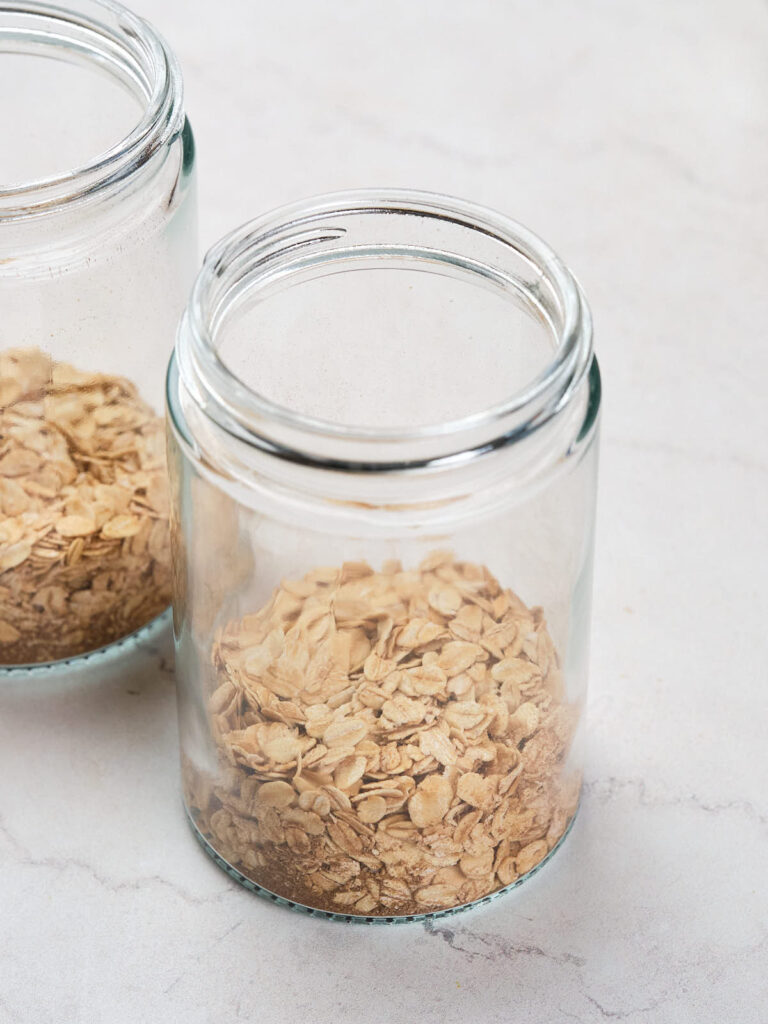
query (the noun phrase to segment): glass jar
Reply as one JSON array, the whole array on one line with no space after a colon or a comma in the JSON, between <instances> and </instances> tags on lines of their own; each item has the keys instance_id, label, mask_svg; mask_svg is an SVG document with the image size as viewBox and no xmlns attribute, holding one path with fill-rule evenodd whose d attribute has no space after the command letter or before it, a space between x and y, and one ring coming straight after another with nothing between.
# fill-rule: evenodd
<instances>
[{"instance_id":1,"label":"glass jar","mask_svg":"<svg viewBox=\"0 0 768 1024\"><path fill-rule=\"evenodd\" d=\"M210 855L243 885L280 903L345 920L413 920L482 901L519 884L546 861L563 840L576 812L581 784L582 722L587 676L600 377L592 349L590 313L577 283L552 250L518 223L470 203L420 192L364 191L322 197L275 212L229 235L207 255L180 327L168 377L169 459L181 756L186 807L196 836Z\"/></svg>"},{"instance_id":2,"label":"glass jar","mask_svg":"<svg viewBox=\"0 0 768 1024\"><path fill-rule=\"evenodd\" d=\"M0 5L0 91L14 99L0 108L0 551L0 673L64 661L110 646L153 622L170 604L167 484L162 413L164 372L176 326L195 272L196 254L192 135L183 111L181 71L166 44L146 22L117 3L76 0L68 7L26 0Z\"/></svg>"}]
</instances>

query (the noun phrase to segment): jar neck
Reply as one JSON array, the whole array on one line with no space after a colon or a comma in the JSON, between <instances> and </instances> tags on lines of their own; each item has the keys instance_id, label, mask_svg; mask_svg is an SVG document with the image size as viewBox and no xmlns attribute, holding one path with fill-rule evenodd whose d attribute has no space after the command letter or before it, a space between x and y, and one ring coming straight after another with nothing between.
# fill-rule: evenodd
<instances>
[{"instance_id":1,"label":"jar neck","mask_svg":"<svg viewBox=\"0 0 768 1024\"><path fill-rule=\"evenodd\" d=\"M230 234L209 252L195 285L177 338L176 355L181 387L212 428L237 444L285 462L321 469L373 474L409 472L458 467L523 441L563 415L585 391L584 385L593 355L590 312L576 280L552 250L521 225L481 207L450 198L417 192L368 190L326 196L279 210ZM225 365L218 353L221 324L244 299L270 295L271 290L332 271L407 264L495 289L523 305L546 326L554 341L552 359L540 374L496 405L464 418L410 429L348 426L308 416L276 404L250 388Z\"/></svg>"},{"instance_id":2,"label":"jar neck","mask_svg":"<svg viewBox=\"0 0 768 1024\"><path fill-rule=\"evenodd\" d=\"M130 134L87 164L61 174L20 184L0 187L0 224L20 228L25 224L94 205L120 192L125 182L152 171L156 157L182 130L184 121L181 73L172 51L149 24L114 0L73 0L67 8L34 0L19 0L0 7L0 52L47 56L87 64L115 78L135 95L144 109L140 119Z\"/></svg>"},{"instance_id":3,"label":"jar neck","mask_svg":"<svg viewBox=\"0 0 768 1024\"><path fill-rule=\"evenodd\" d=\"M462 462L443 460L418 469L401 467L362 471L352 464L342 469L272 455L267 449L242 440L218 425L189 393L180 377L176 353L170 360L167 382L167 409L172 462L181 453L196 474L217 490L228 494L237 504L258 513L298 525L310 523L321 532L357 535L361 531L390 535L394 529L415 536L437 537L526 503L572 473L584 459L595 455L602 386L597 361L592 357L590 370L565 410L525 437Z\"/></svg>"}]
</instances>

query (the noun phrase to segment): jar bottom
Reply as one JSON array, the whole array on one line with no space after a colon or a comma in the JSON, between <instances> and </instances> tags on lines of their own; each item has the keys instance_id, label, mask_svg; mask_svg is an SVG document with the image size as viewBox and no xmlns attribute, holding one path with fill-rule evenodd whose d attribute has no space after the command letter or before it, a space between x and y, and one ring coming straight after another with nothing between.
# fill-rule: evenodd
<instances>
[{"instance_id":1,"label":"jar bottom","mask_svg":"<svg viewBox=\"0 0 768 1024\"><path fill-rule=\"evenodd\" d=\"M561 836L544 857L529 870L510 884L469 902L449 908L409 915L371 916L336 913L309 906L283 897L261 886L229 863L212 845L197 825L193 812L184 804L185 813L193 834L202 848L219 868L249 891L282 907L317 918L353 924L399 924L426 921L449 916L487 904L519 887L546 865L560 848L569 834L577 817L581 802L580 799Z\"/></svg>"},{"instance_id":2,"label":"jar bottom","mask_svg":"<svg viewBox=\"0 0 768 1024\"><path fill-rule=\"evenodd\" d=\"M159 639L170 629L171 617L171 608L166 608L159 614L136 630L106 645L65 658L54 661L24 664L0 665L0 681L36 677L41 676L50 677L73 670L104 666L117 659L125 656L139 644Z\"/></svg>"}]
</instances>

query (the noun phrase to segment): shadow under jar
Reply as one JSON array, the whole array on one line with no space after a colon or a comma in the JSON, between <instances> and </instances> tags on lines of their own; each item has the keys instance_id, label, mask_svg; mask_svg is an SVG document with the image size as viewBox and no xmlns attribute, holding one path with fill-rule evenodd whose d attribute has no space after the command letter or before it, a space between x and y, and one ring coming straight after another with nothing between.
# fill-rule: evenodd
<instances>
[{"instance_id":1,"label":"shadow under jar","mask_svg":"<svg viewBox=\"0 0 768 1024\"><path fill-rule=\"evenodd\" d=\"M192 135L184 114L180 70L165 43L147 23L117 3L78 0L66 6L24 1L0 4L0 93L10 100L0 105L0 561L0 674L14 674L105 649L155 620L170 604L170 562L162 381L175 330L196 268Z\"/></svg>"},{"instance_id":2,"label":"shadow under jar","mask_svg":"<svg viewBox=\"0 0 768 1024\"><path fill-rule=\"evenodd\" d=\"M588 309L574 277L546 245L520 225L481 207L426 192L364 191L325 196L278 211L227 236L207 256L181 323L168 378L174 605L182 768L187 811L198 839L210 855L242 884L283 904L347 920L394 921L455 910L515 886L541 865L564 838L576 812L581 784L581 720L586 688L600 384Z\"/></svg>"}]
</instances>

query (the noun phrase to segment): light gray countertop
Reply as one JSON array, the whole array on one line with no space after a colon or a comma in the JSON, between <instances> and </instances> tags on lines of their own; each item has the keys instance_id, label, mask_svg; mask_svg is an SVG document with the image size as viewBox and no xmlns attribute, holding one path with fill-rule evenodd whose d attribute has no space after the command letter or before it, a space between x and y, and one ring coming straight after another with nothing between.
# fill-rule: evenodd
<instances>
[{"instance_id":1,"label":"light gray countertop","mask_svg":"<svg viewBox=\"0 0 768 1024\"><path fill-rule=\"evenodd\" d=\"M495 206L539 232L572 264L592 303L605 388L586 793L572 836L551 863L518 891L488 906L428 925L364 928L317 921L279 909L239 888L206 858L191 837L181 809L171 648L167 640L147 642L133 656L81 677L3 688L0 700L0 1021L36 1024L262 1021L272 1024L464 1024L759 1022L768 1021L768 608L766 330L768 319L768 8L764 2L593 0L544 3L368 0L355 3L143 0L139 5L176 47L186 76L188 109L197 135L202 243L271 206L328 189L379 184L437 189Z\"/></svg>"}]
</instances>

